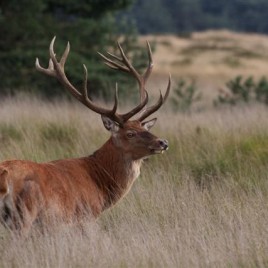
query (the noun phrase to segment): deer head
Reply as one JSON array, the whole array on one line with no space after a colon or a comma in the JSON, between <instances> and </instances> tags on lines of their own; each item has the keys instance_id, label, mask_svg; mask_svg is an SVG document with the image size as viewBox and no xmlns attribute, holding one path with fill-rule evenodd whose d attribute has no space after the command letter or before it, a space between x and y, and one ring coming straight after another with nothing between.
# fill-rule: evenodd
<instances>
[{"instance_id":1,"label":"deer head","mask_svg":"<svg viewBox=\"0 0 268 268\"><path fill-rule=\"evenodd\" d=\"M147 69L142 75L137 72L126 56L119 42L118 45L121 57L119 57L110 53L106 56L100 53L99 54L104 60L105 64L111 68L117 70L127 73L134 77L137 81L139 86L140 103L128 112L123 114L117 113L118 101L118 94L116 86L114 97L114 104L112 109L104 108L95 104L88 96L88 88L87 84L88 78L87 68L84 64L84 85L82 90L76 89L66 76L64 68L70 49L70 44L68 43L61 59L57 61L54 49L55 36L51 42L49 49L50 59L48 68L46 69L40 66L38 58L36 61L36 69L49 76L55 77L73 96L91 110L101 115L105 128L111 132L111 137L115 146L129 156L133 160L141 159L150 155L163 152L168 149L168 144L167 140L158 138L149 132L150 128L154 125L157 119L155 118L148 121L143 121L148 117L159 109L166 100L169 94L171 83L171 78L169 77L167 89L163 97L160 91L159 100L153 105L147 108L148 98L148 94L145 88L145 85L152 71L153 65L151 48L147 41L147 45L149 62ZM138 115L135 120L129 120L136 115Z\"/></svg>"}]
</instances>

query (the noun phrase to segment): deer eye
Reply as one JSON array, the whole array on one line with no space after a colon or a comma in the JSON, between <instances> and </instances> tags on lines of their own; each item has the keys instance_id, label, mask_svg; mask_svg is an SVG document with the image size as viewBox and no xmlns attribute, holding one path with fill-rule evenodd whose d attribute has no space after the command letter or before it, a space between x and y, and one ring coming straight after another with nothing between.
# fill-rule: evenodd
<instances>
[{"instance_id":1,"label":"deer eye","mask_svg":"<svg viewBox=\"0 0 268 268\"><path fill-rule=\"evenodd\" d=\"M137 134L134 132L129 132L126 134L128 138L132 138Z\"/></svg>"}]
</instances>

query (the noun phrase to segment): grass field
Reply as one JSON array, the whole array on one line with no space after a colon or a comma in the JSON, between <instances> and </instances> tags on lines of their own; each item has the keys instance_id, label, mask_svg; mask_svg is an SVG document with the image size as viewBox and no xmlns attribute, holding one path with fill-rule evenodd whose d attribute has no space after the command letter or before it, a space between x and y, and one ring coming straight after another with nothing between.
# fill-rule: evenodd
<instances>
[{"instance_id":1,"label":"grass field","mask_svg":"<svg viewBox=\"0 0 268 268\"><path fill-rule=\"evenodd\" d=\"M168 104L158 114L158 122L152 132L169 140L171 148L165 154L152 157L144 163L140 177L135 183L131 191L118 205L108 210L95 222L85 222L83 232L77 228L69 226L54 226L41 235L38 229L33 229L30 236L25 239L17 239L0 226L0 267L267 267L268 263L268 131L268 109L255 105L237 108L208 109L194 114L172 114L167 108ZM100 117L78 104L60 100L48 103L34 98L20 96L16 98L2 100L0 122L0 160L16 158L40 161L47 161L59 158L76 157L90 154L95 150L108 138L109 134L103 128Z\"/></svg>"},{"instance_id":2,"label":"grass field","mask_svg":"<svg viewBox=\"0 0 268 268\"><path fill-rule=\"evenodd\" d=\"M33 228L28 238L17 238L0 226L0 267L178 267L268 267L268 119L268 109L255 103L241 107L213 107L211 100L217 95L217 91L224 83L238 75L259 77L266 74L268 67L268 40L267 36L238 34L225 31L209 31L204 33L195 33L187 37L163 36L148 36L139 38L144 46L146 38L154 45L155 69L149 84L149 95L158 94L158 89L166 86L167 74L171 73L174 81L179 77L188 77L197 79L197 84L204 96L199 110L188 114L172 113L168 102L157 114L158 121L152 132L159 136L169 140L170 148L165 154L154 156L144 163L140 176L127 196L114 207L108 210L95 222L85 221L83 230L73 226L63 225L51 226L42 235L39 229ZM109 134L102 125L100 117L77 103L64 100L44 101L33 97L18 95L17 97L0 100L0 160L13 159L26 159L41 162L62 158L77 157L89 155L101 146L108 138Z\"/></svg>"}]
</instances>

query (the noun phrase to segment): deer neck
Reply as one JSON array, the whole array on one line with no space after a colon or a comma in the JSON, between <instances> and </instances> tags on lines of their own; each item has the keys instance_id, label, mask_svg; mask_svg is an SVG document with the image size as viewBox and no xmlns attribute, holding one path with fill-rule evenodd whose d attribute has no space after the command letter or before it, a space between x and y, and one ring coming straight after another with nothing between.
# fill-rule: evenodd
<instances>
[{"instance_id":1,"label":"deer neck","mask_svg":"<svg viewBox=\"0 0 268 268\"><path fill-rule=\"evenodd\" d=\"M143 160L132 160L131 156L127 154L119 147L117 147L112 137L103 145L103 146L92 155L88 158L95 167L94 172L91 176L105 196L105 202L104 209L114 204L126 194L130 189L133 183L140 173L140 168Z\"/></svg>"}]
</instances>

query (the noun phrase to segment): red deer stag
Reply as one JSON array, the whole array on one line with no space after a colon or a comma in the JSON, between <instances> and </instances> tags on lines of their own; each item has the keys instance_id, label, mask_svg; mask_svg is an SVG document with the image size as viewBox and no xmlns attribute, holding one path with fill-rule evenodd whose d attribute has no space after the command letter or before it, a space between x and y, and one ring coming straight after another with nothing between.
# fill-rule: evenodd
<instances>
[{"instance_id":1,"label":"red deer stag","mask_svg":"<svg viewBox=\"0 0 268 268\"><path fill-rule=\"evenodd\" d=\"M28 231L34 222L43 222L52 216L67 222L71 221L89 213L95 218L105 209L110 207L123 197L130 189L134 181L139 175L143 159L151 155L160 153L168 149L168 140L158 138L148 131L154 125L156 118L149 121L143 120L159 109L168 97L171 83L170 77L165 95L160 97L154 105L147 107L148 97L145 84L152 71L153 66L151 49L148 42L148 50L149 64L144 74L140 75L132 65L119 44L120 57L108 53L108 56L101 55L107 65L112 68L129 74L137 80L139 87L140 103L126 114L118 114L117 109L118 103L117 88L115 92L114 104L112 109L103 108L96 104L88 97L87 88L87 70L84 65L85 74L83 90L80 91L67 79L64 68L70 49L69 42L64 52L62 58L58 61L54 52L55 36L50 45L49 52L50 56L49 65L47 69L40 66L38 59L36 59L36 69L46 75L54 77L77 99L91 110L101 115L105 128L111 132L111 136L105 144L90 156L73 159L58 160L45 163L37 163L29 161L17 160L4 161L0 165L0 220L9 230ZM138 114L138 118L134 120L129 119Z\"/></svg>"}]
</instances>

